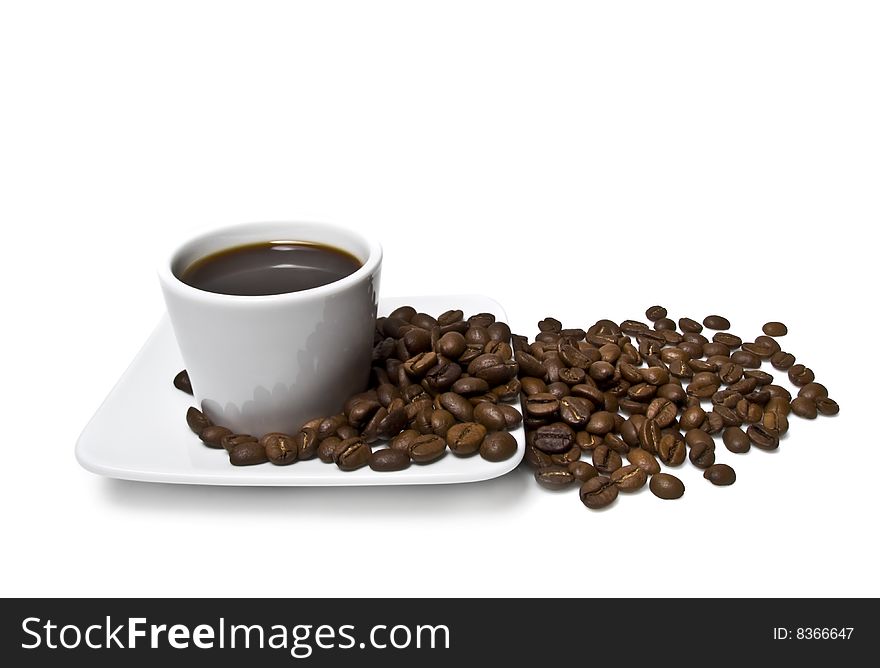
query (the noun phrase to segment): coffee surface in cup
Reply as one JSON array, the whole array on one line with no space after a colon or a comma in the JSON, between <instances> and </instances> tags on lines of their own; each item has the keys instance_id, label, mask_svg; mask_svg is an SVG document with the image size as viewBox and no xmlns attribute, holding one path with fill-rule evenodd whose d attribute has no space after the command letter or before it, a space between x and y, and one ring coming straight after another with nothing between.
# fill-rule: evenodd
<instances>
[{"instance_id":1,"label":"coffee surface in cup","mask_svg":"<svg viewBox=\"0 0 880 668\"><path fill-rule=\"evenodd\" d=\"M342 249L326 245L293 241L272 241L236 246L221 250L196 260L182 271L178 277L183 282L198 289L220 294L250 296L271 295L296 292L322 286L339 280L353 273L361 267L361 261Z\"/></svg>"}]
</instances>

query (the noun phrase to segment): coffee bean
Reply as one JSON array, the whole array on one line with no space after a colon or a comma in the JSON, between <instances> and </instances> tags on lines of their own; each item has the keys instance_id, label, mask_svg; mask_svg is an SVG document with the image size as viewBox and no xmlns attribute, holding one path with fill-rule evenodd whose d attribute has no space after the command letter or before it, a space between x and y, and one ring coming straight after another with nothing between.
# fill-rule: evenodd
<instances>
[{"instance_id":1,"label":"coffee bean","mask_svg":"<svg viewBox=\"0 0 880 668\"><path fill-rule=\"evenodd\" d=\"M576 479L567 467L559 466L552 466L536 470L534 476L539 484L547 489L556 490L564 489L573 483Z\"/></svg>"},{"instance_id":2,"label":"coffee bean","mask_svg":"<svg viewBox=\"0 0 880 668\"><path fill-rule=\"evenodd\" d=\"M581 451L576 442L575 442L570 449L564 452L550 455L552 461L554 465L566 466L571 463L579 460L581 456Z\"/></svg>"},{"instance_id":3,"label":"coffee bean","mask_svg":"<svg viewBox=\"0 0 880 668\"><path fill-rule=\"evenodd\" d=\"M241 443L233 448L229 454L230 463L235 466L247 466L261 464L268 461L266 448L257 441L254 440Z\"/></svg>"},{"instance_id":4,"label":"coffee bean","mask_svg":"<svg viewBox=\"0 0 880 668\"><path fill-rule=\"evenodd\" d=\"M497 431L505 429L507 425L504 412L501 406L485 402L479 404L474 408L472 413L474 421L482 425L487 429L491 431ZM470 422L468 419L463 421Z\"/></svg>"},{"instance_id":5,"label":"coffee bean","mask_svg":"<svg viewBox=\"0 0 880 668\"><path fill-rule=\"evenodd\" d=\"M788 431L789 425L787 417L785 413L772 411L768 411L763 414L762 419L762 424L767 430L775 433L780 436L784 435Z\"/></svg>"},{"instance_id":6,"label":"coffee bean","mask_svg":"<svg viewBox=\"0 0 880 668\"><path fill-rule=\"evenodd\" d=\"M539 393L529 396L524 403L524 410L530 415L541 418L548 418L557 413L559 406L558 399L553 394L549 393Z\"/></svg>"},{"instance_id":7,"label":"coffee bean","mask_svg":"<svg viewBox=\"0 0 880 668\"><path fill-rule=\"evenodd\" d=\"M434 461L442 457L446 451L446 442L444 438L435 434L423 434L412 440L410 444L408 453L411 459L416 462L422 464Z\"/></svg>"},{"instance_id":8,"label":"coffee bean","mask_svg":"<svg viewBox=\"0 0 880 668\"><path fill-rule=\"evenodd\" d=\"M523 421L523 416L517 409L512 406L504 404L500 404L499 407L501 410L505 420L505 428L509 430L516 429Z\"/></svg>"},{"instance_id":9,"label":"coffee bean","mask_svg":"<svg viewBox=\"0 0 880 668\"><path fill-rule=\"evenodd\" d=\"M791 401L791 412L800 417L808 419L816 419L818 412L818 408L815 400L807 397L799 396Z\"/></svg>"},{"instance_id":10,"label":"coffee bean","mask_svg":"<svg viewBox=\"0 0 880 668\"><path fill-rule=\"evenodd\" d=\"M551 317L547 317L542 320L538 323L538 327L541 332L558 332L562 329L562 325L560 321L556 319Z\"/></svg>"},{"instance_id":11,"label":"coffee bean","mask_svg":"<svg viewBox=\"0 0 880 668\"><path fill-rule=\"evenodd\" d=\"M248 434L231 434L227 434L222 437L220 443L221 447L230 453L234 447L243 443L259 441L265 448L265 443L264 439L260 439Z\"/></svg>"},{"instance_id":12,"label":"coffee bean","mask_svg":"<svg viewBox=\"0 0 880 668\"><path fill-rule=\"evenodd\" d=\"M462 375L462 367L458 364L444 359L438 362L435 366L428 370L424 376L424 383L428 389L437 392L442 392L449 389Z\"/></svg>"},{"instance_id":13,"label":"coffee bean","mask_svg":"<svg viewBox=\"0 0 880 668\"><path fill-rule=\"evenodd\" d=\"M186 414L186 421L192 432L198 435L205 429L213 425L210 419L205 416L201 411L194 407L189 407Z\"/></svg>"},{"instance_id":14,"label":"coffee bean","mask_svg":"<svg viewBox=\"0 0 880 668\"><path fill-rule=\"evenodd\" d=\"M337 436L332 436L322 440L318 447L317 454L318 458L325 464L333 463L334 459L334 454L336 449L343 439Z\"/></svg>"},{"instance_id":15,"label":"coffee bean","mask_svg":"<svg viewBox=\"0 0 880 668\"><path fill-rule=\"evenodd\" d=\"M490 433L485 437L479 451L481 456L488 461L495 462L499 462L510 458L516 453L517 447L516 439L508 432L501 431Z\"/></svg>"},{"instance_id":16,"label":"coffee bean","mask_svg":"<svg viewBox=\"0 0 880 668\"><path fill-rule=\"evenodd\" d=\"M719 369L719 376L722 382L729 385L739 381L742 377L744 370L742 365L732 362L723 363Z\"/></svg>"},{"instance_id":17,"label":"coffee bean","mask_svg":"<svg viewBox=\"0 0 880 668\"><path fill-rule=\"evenodd\" d=\"M707 418L706 425L702 428L706 433L711 435L719 433L724 427L723 418L713 411L707 414Z\"/></svg>"},{"instance_id":18,"label":"coffee bean","mask_svg":"<svg viewBox=\"0 0 880 668\"><path fill-rule=\"evenodd\" d=\"M582 397L574 396L566 396L559 400L559 413L562 420L566 423L574 427L581 427L586 426L591 416L593 405L589 400Z\"/></svg>"},{"instance_id":19,"label":"coffee bean","mask_svg":"<svg viewBox=\"0 0 880 668\"><path fill-rule=\"evenodd\" d=\"M591 509L601 509L613 503L617 497L619 492L619 488L610 478L602 476L598 476L590 479L583 483L580 490L580 499L585 506Z\"/></svg>"},{"instance_id":20,"label":"coffee bean","mask_svg":"<svg viewBox=\"0 0 880 668\"><path fill-rule=\"evenodd\" d=\"M221 448L222 446L221 441L224 436L232 434L230 429L220 426L211 425L199 431L199 437L205 445L215 448Z\"/></svg>"},{"instance_id":21,"label":"coffee bean","mask_svg":"<svg viewBox=\"0 0 880 668\"><path fill-rule=\"evenodd\" d=\"M642 322L634 320L626 320L620 323L620 328L623 333L631 335L635 335L648 329L648 325Z\"/></svg>"},{"instance_id":22,"label":"coffee bean","mask_svg":"<svg viewBox=\"0 0 880 668\"><path fill-rule=\"evenodd\" d=\"M555 465L550 455L542 452L529 443L526 446L524 457L524 461L534 469L540 469Z\"/></svg>"},{"instance_id":23,"label":"coffee bean","mask_svg":"<svg viewBox=\"0 0 880 668\"><path fill-rule=\"evenodd\" d=\"M771 363L773 367L779 370L788 370L794 365L796 360L795 356L787 352L780 351L771 355Z\"/></svg>"},{"instance_id":24,"label":"coffee bean","mask_svg":"<svg viewBox=\"0 0 880 668\"><path fill-rule=\"evenodd\" d=\"M182 370L174 377L173 382L174 387L190 395L194 394L188 374L186 370Z\"/></svg>"},{"instance_id":25,"label":"coffee bean","mask_svg":"<svg viewBox=\"0 0 880 668\"><path fill-rule=\"evenodd\" d=\"M827 397L820 397L815 400L816 407L819 413L825 416L832 416L839 413L839 406L835 400Z\"/></svg>"},{"instance_id":26,"label":"coffee bean","mask_svg":"<svg viewBox=\"0 0 880 668\"><path fill-rule=\"evenodd\" d=\"M536 430L534 438L534 445L540 450L551 454L563 452L569 449L575 442L575 434L571 427L561 421L547 425L541 426Z\"/></svg>"},{"instance_id":27,"label":"coffee bean","mask_svg":"<svg viewBox=\"0 0 880 668\"><path fill-rule=\"evenodd\" d=\"M607 445L603 444L594 448L592 452L592 462L598 471L604 474L608 474L622 466L622 460L620 454L611 449Z\"/></svg>"},{"instance_id":28,"label":"coffee bean","mask_svg":"<svg viewBox=\"0 0 880 668\"><path fill-rule=\"evenodd\" d=\"M289 435L281 433L271 433L265 435L259 439L260 444L264 447L266 456L270 462L276 465L288 465L294 463L298 458L298 450L293 438Z\"/></svg>"},{"instance_id":29,"label":"coffee bean","mask_svg":"<svg viewBox=\"0 0 880 668\"><path fill-rule=\"evenodd\" d=\"M702 399L706 399L712 396L718 389L720 385L718 377L713 374L702 376L696 374L692 381L688 385L686 389L688 395L694 396Z\"/></svg>"},{"instance_id":30,"label":"coffee bean","mask_svg":"<svg viewBox=\"0 0 880 668\"><path fill-rule=\"evenodd\" d=\"M655 398L649 405L645 415L649 419L653 419L661 429L669 426L676 420L677 414L677 406L667 399L661 398Z\"/></svg>"},{"instance_id":31,"label":"coffee bean","mask_svg":"<svg viewBox=\"0 0 880 668\"><path fill-rule=\"evenodd\" d=\"M599 411L591 415L586 426L586 431L592 434L603 435L615 428L615 423L614 414L607 411Z\"/></svg>"},{"instance_id":32,"label":"coffee bean","mask_svg":"<svg viewBox=\"0 0 880 668\"><path fill-rule=\"evenodd\" d=\"M690 318L683 317L679 319L678 324L682 332L691 333L699 333L703 331L703 326L698 322Z\"/></svg>"},{"instance_id":33,"label":"coffee bean","mask_svg":"<svg viewBox=\"0 0 880 668\"><path fill-rule=\"evenodd\" d=\"M761 335L755 338L755 343L767 347L770 357L781 350L780 344L772 337L764 335Z\"/></svg>"},{"instance_id":34,"label":"coffee bean","mask_svg":"<svg viewBox=\"0 0 880 668\"><path fill-rule=\"evenodd\" d=\"M747 435L752 444L759 448L766 450L773 450L779 447L779 438L776 433L766 428L761 424L751 424L746 431Z\"/></svg>"},{"instance_id":35,"label":"coffee bean","mask_svg":"<svg viewBox=\"0 0 880 668\"><path fill-rule=\"evenodd\" d=\"M374 451L369 457L368 464L371 469L378 472L390 472L403 470L409 467L411 462L410 457L404 451L388 448L385 448Z\"/></svg>"},{"instance_id":36,"label":"coffee bean","mask_svg":"<svg viewBox=\"0 0 880 668\"><path fill-rule=\"evenodd\" d=\"M663 473L658 473L651 476L649 487L652 493L659 498L666 500L672 500L680 498L685 493L685 487L681 480L671 474Z\"/></svg>"},{"instance_id":37,"label":"coffee bean","mask_svg":"<svg viewBox=\"0 0 880 668\"><path fill-rule=\"evenodd\" d=\"M575 479L581 482L583 482L599 475L599 473L593 465L584 461L573 461L568 464L568 469Z\"/></svg>"},{"instance_id":38,"label":"coffee bean","mask_svg":"<svg viewBox=\"0 0 880 668\"><path fill-rule=\"evenodd\" d=\"M705 443L699 443L690 448L688 456L692 464L698 468L702 469L706 469L712 466L715 462L715 447L713 442L711 446Z\"/></svg>"},{"instance_id":39,"label":"coffee bean","mask_svg":"<svg viewBox=\"0 0 880 668\"><path fill-rule=\"evenodd\" d=\"M804 397L815 400L828 397L828 391L826 387L819 383L811 382L801 387L798 392L798 397Z\"/></svg>"},{"instance_id":40,"label":"coffee bean","mask_svg":"<svg viewBox=\"0 0 880 668\"><path fill-rule=\"evenodd\" d=\"M771 412L787 415L790 413L790 402L783 397L777 396L770 398L764 407L765 414Z\"/></svg>"},{"instance_id":41,"label":"coffee bean","mask_svg":"<svg viewBox=\"0 0 880 668\"><path fill-rule=\"evenodd\" d=\"M633 465L637 466L645 472L650 475L660 472L660 465L654 456L646 450L639 448L632 448L626 455L628 461Z\"/></svg>"},{"instance_id":42,"label":"coffee bean","mask_svg":"<svg viewBox=\"0 0 880 668\"><path fill-rule=\"evenodd\" d=\"M453 454L461 456L466 456L476 453L479 449L487 433L486 427L481 424L473 422L464 422L450 427L446 434L446 442Z\"/></svg>"},{"instance_id":43,"label":"coffee bean","mask_svg":"<svg viewBox=\"0 0 880 668\"><path fill-rule=\"evenodd\" d=\"M788 332L787 326L784 323L772 321L764 324L762 330L767 336L778 337L785 336Z\"/></svg>"},{"instance_id":44,"label":"coffee bean","mask_svg":"<svg viewBox=\"0 0 880 668\"><path fill-rule=\"evenodd\" d=\"M485 394L490 391L490 385L484 380L469 376L460 378L451 385L451 391L462 396L468 397Z\"/></svg>"},{"instance_id":45,"label":"coffee bean","mask_svg":"<svg viewBox=\"0 0 880 668\"><path fill-rule=\"evenodd\" d=\"M430 369L436 366L438 357L436 353L428 351L420 353L405 361L403 367L407 375L413 378L421 379ZM351 415L349 419L351 422Z\"/></svg>"},{"instance_id":46,"label":"coffee bean","mask_svg":"<svg viewBox=\"0 0 880 668\"><path fill-rule=\"evenodd\" d=\"M642 488L647 482L648 477L645 471L638 466L631 464L620 468L611 473L610 479L616 484L620 491L628 492L637 490Z\"/></svg>"},{"instance_id":47,"label":"coffee bean","mask_svg":"<svg viewBox=\"0 0 880 668\"><path fill-rule=\"evenodd\" d=\"M788 369L788 376L792 384L801 387L813 382L815 378L813 371L802 364L796 364Z\"/></svg>"},{"instance_id":48,"label":"coffee bean","mask_svg":"<svg viewBox=\"0 0 880 668\"><path fill-rule=\"evenodd\" d=\"M457 423L456 419L450 412L443 409L437 409L432 412L430 422L431 428L431 432L436 435L444 438L451 427Z\"/></svg>"},{"instance_id":49,"label":"coffee bean","mask_svg":"<svg viewBox=\"0 0 880 668\"><path fill-rule=\"evenodd\" d=\"M704 318L703 324L706 328L714 330L729 330L731 325L728 319L718 315L709 315Z\"/></svg>"},{"instance_id":50,"label":"coffee bean","mask_svg":"<svg viewBox=\"0 0 880 668\"><path fill-rule=\"evenodd\" d=\"M683 439L673 434L664 434L661 439L657 447L657 455L662 462L669 466L678 466L684 462L686 455L685 443Z\"/></svg>"},{"instance_id":51,"label":"coffee bean","mask_svg":"<svg viewBox=\"0 0 880 668\"><path fill-rule=\"evenodd\" d=\"M730 361L746 369L756 369L760 367L762 363L762 358L757 354L751 350L737 350L731 354Z\"/></svg>"},{"instance_id":52,"label":"coffee bean","mask_svg":"<svg viewBox=\"0 0 880 668\"><path fill-rule=\"evenodd\" d=\"M670 330L674 330L677 324L670 318L665 317L654 321L654 329L659 331Z\"/></svg>"},{"instance_id":53,"label":"coffee bean","mask_svg":"<svg viewBox=\"0 0 880 668\"><path fill-rule=\"evenodd\" d=\"M648 367L648 368L640 370L641 379L646 383L656 386L667 384L669 381L669 373L668 369L661 367Z\"/></svg>"},{"instance_id":54,"label":"coffee bean","mask_svg":"<svg viewBox=\"0 0 880 668\"><path fill-rule=\"evenodd\" d=\"M452 392L446 392L439 395L438 399L439 405L451 414L457 420L461 422L469 422L474 420L474 407L467 399L462 396Z\"/></svg>"},{"instance_id":55,"label":"coffee bean","mask_svg":"<svg viewBox=\"0 0 880 668\"><path fill-rule=\"evenodd\" d=\"M698 405L686 409L682 414L679 423L681 429L687 431L687 430L701 427L704 423L706 419L706 412Z\"/></svg>"},{"instance_id":56,"label":"coffee bean","mask_svg":"<svg viewBox=\"0 0 880 668\"><path fill-rule=\"evenodd\" d=\"M639 430L639 441L642 448L652 454L656 454L661 438L660 428L655 421L646 419Z\"/></svg>"},{"instance_id":57,"label":"coffee bean","mask_svg":"<svg viewBox=\"0 0 880 668\"><path fill-rule=\"evenodd\" d=\"M718 332L713 335L713 342L722 344L731 349L739 348L743 343L740 337L728 332Z\"/></svg>"},{"instance_id":58,"label":"coffee bean","mask_svg":"<svg viewBox=\"0 0 880 668\"><path fill-rule=\"evenodd\" d=\"M320 442L315 428L305 427L292 437L297 448L297 458L300 460L306 460L314 458L317 454L317 450Z\"/></svg>"},{"instance_id":59,"label":"coffee bean","mask_svg":"<svg viewBox=\"0 0 880 668\"><path fill-rule=\"evenodd\" d=\"M790 401L792 397L789 391L785 388L771 383L771 384L766 385L765 389L769 392L771 396L771 400L776 397L782 398L786 401Z\"/></svg>"},{"instance_id":60,"label":"coffee bean","mask_svg":"<svg viewBox=\"0 0 880 668\"><path fill-rule=\"evenodd\" d=\"M653 322L657 321L663 318L667 317L667 311L665 307L659 306L651 306L646 310L645 315L647 319Z\"/></svg>"},{"instance_id":61,"label":"coffee bean","mask_svg":"<svg viewBox=\"0 0 880 668\"><path fill-rule=\"evenodd\" d=\"M705 469L703 477L708 480L713 484L719 486L725 486L732 485L736 479L736 475L734 469L728 465L724 464L715 464Z\"/></svg>"}]
</instances>

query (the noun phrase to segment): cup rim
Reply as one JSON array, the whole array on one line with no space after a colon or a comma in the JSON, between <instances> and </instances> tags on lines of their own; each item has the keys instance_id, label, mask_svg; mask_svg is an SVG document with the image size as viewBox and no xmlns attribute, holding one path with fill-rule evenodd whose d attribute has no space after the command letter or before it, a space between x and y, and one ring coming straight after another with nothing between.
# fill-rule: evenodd
<instances>
[{"instance_id":1,"label":"cup rim","mask_svg":"<svg viewBox=\"0 0 880 668\"><path fill-rule=\"evenodd\" d=\"M382 260L383 250L379 242L368 238L354 229L333 223L299 220L277 220L240 223L218 227L208 227L177 242L159 267L159 279L166 289L170 290L183 297L211 302L234 302L240 304L258 304L286 302L294 303L339 292L360 281L374 272ZM356 238L368 249L367 256L360 267L352 274L327 284L299 291L267 295L233 295L211 292L188 285L176 276L172 268L177 256L184 247L200 239L226 233L232 233L256 226L284 226L305 225L321 227Z\"/></svg>"}]
</instances>

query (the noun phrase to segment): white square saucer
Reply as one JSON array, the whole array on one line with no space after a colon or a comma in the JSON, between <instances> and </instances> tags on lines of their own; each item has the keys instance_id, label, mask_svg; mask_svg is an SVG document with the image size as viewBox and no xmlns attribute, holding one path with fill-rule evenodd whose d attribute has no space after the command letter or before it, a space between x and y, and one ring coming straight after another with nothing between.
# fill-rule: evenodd
<instances>
[{"instance_id":1,"label":"white square saucer","mask_svg":"<svg viewBox=\"0 0 880 668\"><path fill-rule=\"evenodd\" d=\"M429 465L414 465L399 472L376 472L366 467L348 473L315 459L283 467L268 464L246 467L231 466L224 451L205 447L189 429L185 420L186 408L194 403L191 397L173 387L172 379L184 366L166 314L83 431L76 445L76 458L84 468L96 474L128 480L185 484L263 486L326 486L443 484L482 481L500 476L516 468L524 454L524 435L522 427L512 432L519 444L516 454L506 461L494 463L477 456L462 458L449 454ZM435 316L449 309L461 308L467 316L482 312L492 313L500 320L506 320L505 310L493 299L478 295L380 298L379 315L387 314L401 305L410 304L418 310ZM131 430L132 423L140 426L138 430Z\"/></svg>"}]
</instances>

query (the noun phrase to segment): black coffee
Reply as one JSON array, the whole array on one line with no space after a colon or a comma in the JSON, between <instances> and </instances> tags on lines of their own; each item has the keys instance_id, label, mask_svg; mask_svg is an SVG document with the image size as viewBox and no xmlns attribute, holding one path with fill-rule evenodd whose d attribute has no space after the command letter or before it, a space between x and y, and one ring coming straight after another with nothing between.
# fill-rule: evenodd
<instances>
[{"instance_id":1,"label":"black coffee","mask_svg":"<svg viewBox=\"0 0 880 668\"><path fill-rule=\"evenodd\" d=\"M205 291L222 294L251 296L280 294L301 291L325 285L341 279L355 272L362 265L355 257L343 250L325 245L292 241L272 241L231 247L200 258L184 269L179 276L180 280L191 286Z\"/></svg>"}]
</instances>

